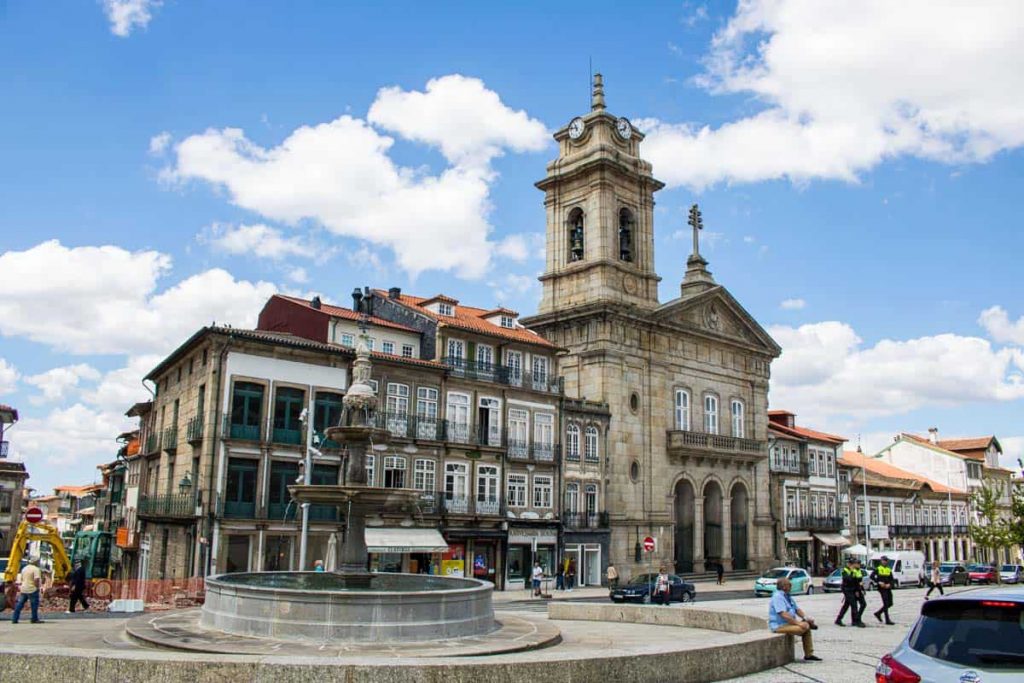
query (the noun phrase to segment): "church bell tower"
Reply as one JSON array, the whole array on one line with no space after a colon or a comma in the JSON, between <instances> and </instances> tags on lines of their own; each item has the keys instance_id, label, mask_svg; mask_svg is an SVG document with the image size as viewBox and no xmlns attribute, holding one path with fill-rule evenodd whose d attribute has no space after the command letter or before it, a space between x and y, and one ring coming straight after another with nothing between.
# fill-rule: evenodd
<instances>
[{"instance_id":1,"label":"church bell tower","mask_svg":"<svg viewBox=\"0 0 1024 683\"><path fill-rule=\"evenodd\" d=\"M538 315L543 315L592 303L618 303L651 309L658 305L658 277L654 270L653 193L665 186L653 177L651 165L639 157L639 146L644 137L626 118L615 116L606 111L602 75L596 74L593 81L591 111L574 119L553 134L559 145L559 157L547 165L547 176L535 185L544 192L547 218L546 241L546 269L541 277L543 293Z\"/></svg>"}]
</instances>

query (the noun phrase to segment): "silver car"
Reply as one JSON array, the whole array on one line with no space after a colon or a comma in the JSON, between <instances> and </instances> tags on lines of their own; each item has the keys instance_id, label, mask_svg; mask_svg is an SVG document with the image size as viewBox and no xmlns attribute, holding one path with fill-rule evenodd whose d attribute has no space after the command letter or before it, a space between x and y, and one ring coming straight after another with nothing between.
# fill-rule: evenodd
<instances>
[{"instance_id":1,"label":"silver car","mask_svg":"<svg viewBox=\"0 0 1024 683\"><path fill-rule=\"evenodd\" d=\"M1024 581L1024 566L1011 564L1005 564L1000 567L1000 582L1007 584L1015 584Z\"/></svg>"},{"instance_id":2,"label":"silver car","mask_svg":"<svg viewBox=\"0 0 1024 683\"><path fill-rule=\"evenodd\" d=\"M990 588L964 591L923 603L920 616L907 637L897 648L883 658L876 669L876 681L883 683L922 681L973 683L1017 683L1024 678L1024 587Z\"/></svg>"}]
</instances>

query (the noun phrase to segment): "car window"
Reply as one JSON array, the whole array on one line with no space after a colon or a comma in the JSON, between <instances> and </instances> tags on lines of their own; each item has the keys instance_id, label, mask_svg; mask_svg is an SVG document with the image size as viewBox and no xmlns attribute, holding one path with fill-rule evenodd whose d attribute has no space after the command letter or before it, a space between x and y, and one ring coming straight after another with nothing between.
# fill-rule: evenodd
<instances>
[{"instance_id":1,"label":"car window","mask_svg":"<svg viewBox=\"0 0 1024 683\"><path fill-rule=\"evenodd\" d=\"M645 574L641 574L632 578L629 583L631 585L638 585L650 583L656 579L656 575Z\"/></svg>"},{"instance_id":2,"label":"car window","mask_svg":"<svg viewBox=\"0 0 1024 683\"><path fill-rule=\"evenodd\" d=\"M1014 601L990 600L944 600L925 603L922 608L920 621L910 637L911 648L927 656L964 666L1019 669L1024 662L1024 604Z\"/></svg>"},{"instance_id":3,"label":"car window","mask_svg":"<svg viewBox=\"0 0 1024 683\"><path fill-rule=\"evenodd\" d=\"M897 560L893 568L893 571L898 572L902 571L902 564L901 560Z\"/></svg>"},{"instance_id":4,"label":"car window","mask_svg":"<svg viewBox=\"0 0 1024 683\"><path fill-rule=\"evenodd\" d=\"M789 570L783 569L771 569L766 571L762 574L762 578L771 579L775 579L784 578L789 575Z\"/></svg>"},{"instance_id":5,"label":"car window","mask_svg":"<svg viewBox=\"0 0 1024 683\"><path fill-rule=\"evenodd\" d=\"M841 569L837 569L831 573L830 578L840 578L841 576L842 571Z\"/></svg>"}]
</instances>

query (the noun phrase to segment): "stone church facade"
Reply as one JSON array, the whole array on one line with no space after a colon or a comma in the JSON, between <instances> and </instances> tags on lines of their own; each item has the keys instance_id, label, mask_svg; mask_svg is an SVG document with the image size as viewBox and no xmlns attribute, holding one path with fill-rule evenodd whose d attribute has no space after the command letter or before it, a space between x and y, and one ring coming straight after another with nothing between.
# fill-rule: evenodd
<instances>
[{"instance_id":1,"label":"stone church facade","mask_svg":"<svg viewBox=\"0 0 1024 683\"><path fill-rule=\"evenodd\" d=\"M641 133L606 110L601 75L595 77L591 111L554 133L560 152L537 187L544 192L547 218L546 267L541 279L544 294L537 315L521 321L566 351L558 359L558 374L564 378L566 398L607 403L610 414L603 469L602 506L611 524L610 559L626 577L662 564L683 573L709 570L719 561L729 569L759 569L774 563L767 452L767 398L771 363L781 349L725 288L715 282L699 252L700 215L696 207L690 212L695 244L677 297L662 304L657 297L660 278L654 268L654 193L663 187L640 155ZM640 544L649 535L658 545L653 553L641 553Z\"/></svg>"}]
</instances>

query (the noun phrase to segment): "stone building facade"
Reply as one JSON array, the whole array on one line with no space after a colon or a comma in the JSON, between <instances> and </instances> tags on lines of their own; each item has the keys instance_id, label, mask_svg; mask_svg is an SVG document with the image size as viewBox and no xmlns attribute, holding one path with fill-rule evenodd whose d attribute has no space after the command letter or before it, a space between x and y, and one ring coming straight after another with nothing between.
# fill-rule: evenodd
<instances>
[{"instance_id":1,"label":"stone building facade","mask_svg":"<svg viewBox=\"0 0 1024 683\"><path fill-rule=\"evenodd\" d=\"M547 176L536 185L544 192L547 218L546 269L541 278L543 293L539 312L522 322L564 350L557 363L567 397L608 405L608 464L603 474L610 525L610 558L625 576L662 563L681 572L702 571L719 562L727 568L761 568L774 561L767 450L767 402L770 362L780 354L780 348L727 290L715 282L698 250L699 211L693 209L694 248L677 298L660 303L654 251L653 194L663 186L640 155L641 134L626 120L607 113L600 75L595 77L591 111L555 132L560 156L547 165ZM658 543L652 557L641 554L639 543L647 535Z\"/></svg>"},{"instance_id":2,"label":"stone building facade","mask_svg":"<svg viewBox=\"0 0 1024 683\"><path fill-rule=\"evenodd\" d=\"M18 411L12 407L0 403L0 556L8 555L15 534L22 519L23 493L25 483L29 476L23 462L8 460L9 452L9 443L5 436L5 429L18 421Z\"/></svg>"}]
</instances>

